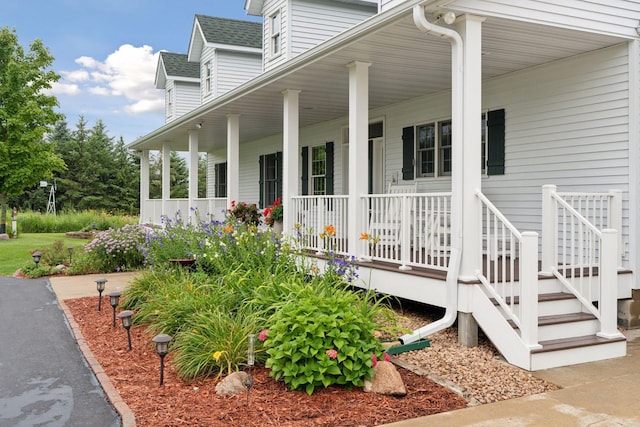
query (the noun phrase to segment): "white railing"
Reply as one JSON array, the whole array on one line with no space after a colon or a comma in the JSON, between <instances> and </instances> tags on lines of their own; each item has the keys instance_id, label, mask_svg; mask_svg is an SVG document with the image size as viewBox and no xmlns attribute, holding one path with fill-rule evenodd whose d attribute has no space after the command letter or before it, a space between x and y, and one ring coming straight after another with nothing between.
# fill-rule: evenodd
<instances>
[{"instance_id":1,"label":"white railing","mask_svg":"<svg viewBox=\"0 0 640 427\"><path fill-rule=\"evenodd\" d=\"M579 211L567 201L567 193L561 194L555 192L555 186L543 186L543 270L549 272L559 279L567 289L579 299L585 309L600 320L600 336L617 336L617 268L619 260L619 231L609 228L601 230L592 223ZM585 213L592 213L593 208L588 209L583 205L578 207ZM613 216L615 209L607 208L609 217ZM616 223L603 220L602 224Z\"/></svg>"},{"instance_id":2,"label":"white railing","mask_svg":"<svg viewBox=\"0 0 640 427\"><path fill-rule=\"evenodd\" d=\"M409 269L413 266L424 267L447 271L451 246L451 193L437 193L370 194L362 196L363 210L362 228L359 233L367 233L368 240L361 240L362 249L357 252L366 258L400 264L400 269Z\"/></svg>"},{"instance_id":3,"label":"white railing","mask_svg":"<svg viewBox=\"0 0 640 427\"><path fill-rule=\"evenodd\" d=\"M227 208L227 198L201 198L199 199L194 199L192 202L192 206L198 210L201 219L205 218L220 221L224 221Z\"/></svg>"},{"instance_id":4,"label":"white railing","mask_svg":"<svg viewBox=\"0 0 640 427\"><path fill-rule=\"evenodd\" d=\"M299 238L303 248L320 253L330 252L340 255L349 255L347 219L348 219L348 195L334 195L332 196L293 196L293 220L299 228ZM333 227L322 239L321 235L329 226Z\"/></svg>"},{"instance_id":5,"label":"white railing","mask_svg":"<svg viewBox=\"0 0 640 427\"><path fill-rule=\"evenodd\" d=\"M534 232L528 232L520 233L486 197L481 191L477 189L476 194L480 200L482 208L482 230L481 249L485 252L483 271L478 273L478 277L488 295L496 300L507 318L511 320L520 330L521 337L525 344L532 348L538 346L538 234Z\"/></svg>"},{"instance_id":6,"label":"white railing","mask_svg":"<svg viewBox=\"0 0 640 427\"><path fill-rule=\"evenodd\" d=\"M141 223L146 224L151 224L160 225L162 221L162 199L147 199L142 202L143 203L141 219Z\"/></svg>"}]
</instances>

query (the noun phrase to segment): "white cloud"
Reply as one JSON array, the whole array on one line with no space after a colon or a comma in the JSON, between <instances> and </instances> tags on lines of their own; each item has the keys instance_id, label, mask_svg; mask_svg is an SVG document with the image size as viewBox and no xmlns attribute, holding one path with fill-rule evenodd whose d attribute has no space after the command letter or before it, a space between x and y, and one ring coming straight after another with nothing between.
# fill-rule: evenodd
<instances>
[{"instance_id":1,"label":"white cloud","mask_svg":"<svg viewBox=\"0 0 640 427\"><path fill-rule=\"evenodd\" d=\"M48 92L51 94L56 95L64 94L65 95L77 95L81 93L80 87L76 84L70 84L57 82L53 82L51 88Z\"/></svg>"},{"instance_id":2,"label":"white cloud","mask_svg":"<svg viewBox=\"0 0 640 427\"><path fill-rule=\"evenodd\" d=\"M78 57L75 62L83 68L78 70L62 72L63 80L70 82L85 82L86 86L80 87L76 85L76 91L68 94L78 95L83 90L95 95L106 96L122 96L126 98L127 103L122 110L132 113L162 112L164 107L164 100L162 91L156 89L154 85L155 74L158 57L158 53L154 53L151 46L136 47L125 43L103 61L87 56Z\"/></svg>"}]
</instances>

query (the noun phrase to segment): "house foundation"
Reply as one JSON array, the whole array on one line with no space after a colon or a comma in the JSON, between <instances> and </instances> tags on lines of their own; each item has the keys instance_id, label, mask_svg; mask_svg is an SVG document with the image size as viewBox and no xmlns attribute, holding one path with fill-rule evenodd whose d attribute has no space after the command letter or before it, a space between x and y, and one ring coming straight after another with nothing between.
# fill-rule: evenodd
<instances>
[{"instance_id":1,"label":"house foundation","mask_svg":"<svg viewBox=\"0 0 640 427\"><path fill-rule=\"evenodd\" d=\"M618 301L618 319L617 321L618 325L626 329L636 329L640 328L640 289L632 290L632 298Z\"/></svg>"}]
</instances>

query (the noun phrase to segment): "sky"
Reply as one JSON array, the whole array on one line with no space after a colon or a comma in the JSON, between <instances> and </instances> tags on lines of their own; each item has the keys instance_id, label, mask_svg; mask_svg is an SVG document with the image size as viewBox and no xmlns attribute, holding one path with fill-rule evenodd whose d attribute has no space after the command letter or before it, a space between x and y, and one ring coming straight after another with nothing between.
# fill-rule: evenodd
<instances>
[{"instance_id":1,"label":"sky","mask_svg":"<svg viewBox=\"0 0 640 427\"><path fill-rule=\"evenodd\" d=\"M36 39L40 39L55 58L53 70L62 76L52 89L60 104L59 111L65 114L68 127L74 131L81 115L91 128L99 118L105 123L109 135L117 140L122 137L127 144L164 124L164 90L154 88L154 82L159 50L187 54L195 14L259 21L258 17L247 15L244 6L245 0L0 0L0 26L16 30L19 43L26 49Z\"/></svg>"}]
</instances>

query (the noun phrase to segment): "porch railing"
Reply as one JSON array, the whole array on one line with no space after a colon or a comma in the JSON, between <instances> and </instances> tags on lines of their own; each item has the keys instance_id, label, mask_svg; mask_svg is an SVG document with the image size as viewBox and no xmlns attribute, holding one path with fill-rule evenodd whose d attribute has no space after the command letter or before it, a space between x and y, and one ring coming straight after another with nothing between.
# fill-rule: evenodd
<instances>
[{"instance_id":1,"label":"porch railing","mask_svg":"<svg viewBox=\"0 0 640 427\"><path fill-rule=\"evenodd\" d=\"M601 210L593 207L587 208L583 198L573 199L578 201L577 209L568 201L572 199L567 193L557 193L554 186L543 186L543 270L552 274L560 280L566 288L579 299L585 310L593 314L600 322L600 336L617 336L617 267L620 259L619 252L619 231L611 228L600 229L585 217L583 213L603 224L615 224L613 217L618 209L604 196L602 200L607 200L607 207L601 209L609 215L598 214L594 217L594 210Z\"/></svg>"},{"instance_id":2,"label":"porch railing","mask_svg":"<svg viewBox=\"0 0 640 427\"><path fill-rule=\"evenodd\" d=\"M362 229L359 233L367 233L369 239L359 242L362 246L358 253L372 259L400 264L400 269L408 269L412 267L425 267L447 271L451 246L451 193L437 193L368 194L362 197L363 208Z\"/></svg>"},{"instance_id":3,"label":"porch railing","mask_svg":"<svg viewBox=\"0 0 640 427\"><path fill-rule=\"evenodd\" d=\"M293 214L294 221L299 227L299 237L303 248L322 253L329 251L339 255L349 255L350 248L348 240L348 196L344 195L319 196L293 196ZM324 237L319 236L324 232ZM325 230L329 226L333 228Z\"/></svg>"},{"instance_id":4,"label":"porch railing","mask_svg":"<svg viewBox=\"0 0 640 427\"><path fill-rule=\"evenodd\" d=\"M191 214L190 209L189 199L183 198L175 198L173 199L147 199L143 201L143 213L142 222L154 224L158 225L162 224L162 216L165 215L171 218L175 217L176 214L179 210L184 220ZM203 198L193 200L191 206L198 209L200 215L203 219L208 214L212 215L214 219L222 221L224 218L224 212L227 206L226 198Z\"/></svg>"},{"instance_id":5,"label":"porch railing","mask_svg":"<svg viewBox=\"0 0 640 427\"><path fill-rule=\"evenodd\" d=\"M192 201L192 206L197 209L202 219L206 216L208 218L210 217L215 220L222 221L225 219L225 213L227 209L227 198L200 198Z\"/></svg>"},{"instance_id":6,"label":"porch railing","mask_svg":"<svg viewBox=\"0 0 640 427\"><path fill-rule=\"evenodd\" d=\"M519 232L479 189L476 194L482 205L482 229L481 250L485 252L483 272L478 272L478 277L488 295L498 303L506 317L514 323L520 330L521 337L526 345L533 348L539 346L538 339L538 234L534 232Z\"/></svg>"}]
</instances>

